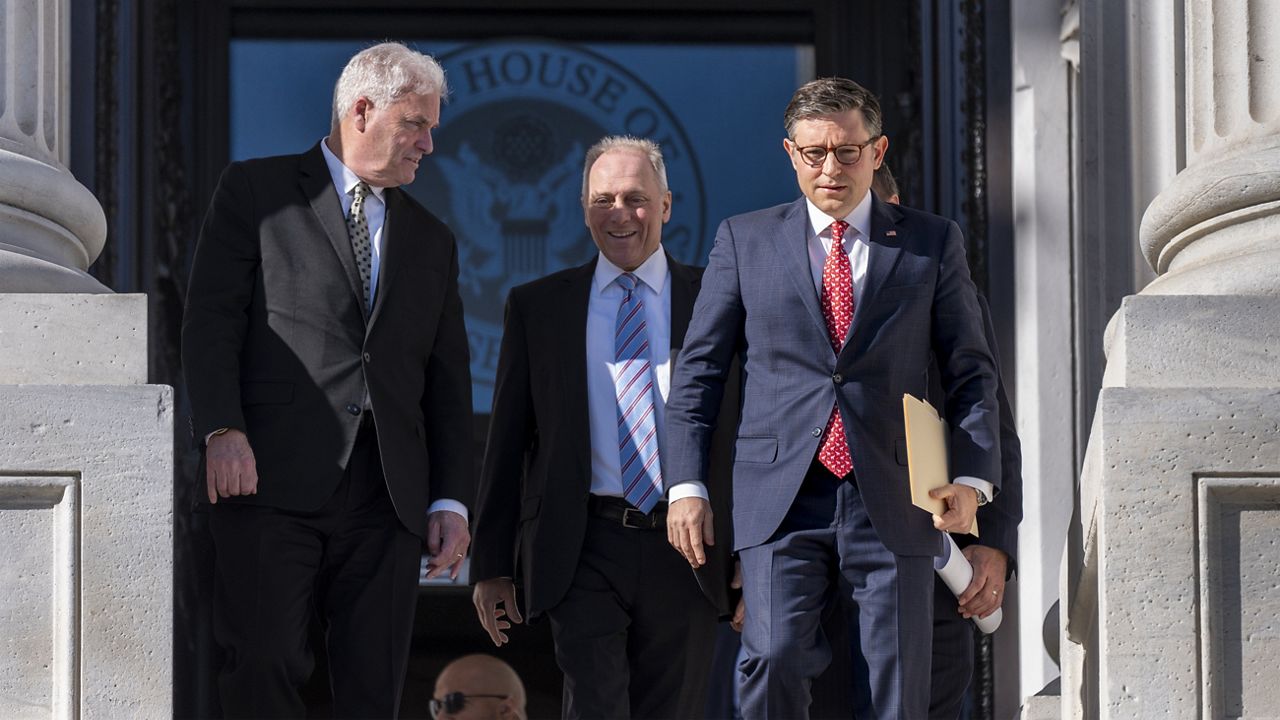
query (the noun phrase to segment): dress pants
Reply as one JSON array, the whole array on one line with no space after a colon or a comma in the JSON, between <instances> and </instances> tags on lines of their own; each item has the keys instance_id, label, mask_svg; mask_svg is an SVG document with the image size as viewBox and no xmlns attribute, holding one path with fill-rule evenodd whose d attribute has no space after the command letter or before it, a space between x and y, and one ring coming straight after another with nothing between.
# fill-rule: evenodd
<instances>
[{"instance_id":1,"label":"dress pants","mask_svg":"<svg viewBox=\"0 0 1280 720\"><path fill-rule=\"evenodd\" d=\"M967 691L970 684L974 665L975 627L971 621L962 617L957 610L958 601L944 583L935 581L933 637L930 698L928 716L929 720L957 720L965 708ZM856 633L858 626L857 610L848 602L841 602L841 622L847 623L850 632ZM848 681L848 674L829 678L827 672L819 682L825 684L830 691L839 691Z\"/></svg>"},{"instance_id":2,"label":"dress pants","mask_svg":"<svg viewBox=\"0 0 1280 720\"><path fill-rule=\"evenodd\" d=\"M898 556L885 549L869 519L854 480L837 478L815 461L778 531L765 544L740 550L747 612L742 640L748 657L738 666L743 718L776 718L789 720L809 717L810 684L831 662L832 650L821 626L824 607L834 600L843 582L858 615L858 633L849 633L854 675L852 691L855 718L919 720L927 715L934 574L930 556Z\"/></svg>"},{"instance_id":3,"label":"dress pants","mask_svg":"<svg viewBox=\"0 0 1280 720\"><path fill-rule=\"evenodd\" d=\"M971 681L974 663L975 634L976 630L972 621L961 616L958 611L958 601L944 583L937 581L935 593L931 686L929 716L930 720L953 720L959 717L963 707L966 693Z\"/></svg>"},{"instance_id":4,"label":"dress pants","mask_svg":"<svg viewBox=\"0 0 1280 720\"><path fill-rule=\"evenodd\" d=\"M558 664L564 674L563 718L647 719L696 718L703 714L718 613L702 592L688 563L668 544L664 525L651 529L626 528L615 520L590 515L586 536L572 584L564 599L549 611Z\"/></svg>"},{"instance_id":5,"label":"dress pants","mask_svg":"<svg viewBox=\"0 0 1280 720\"><path fill-rule=\"evenodd\" d=\"M388 493L377 448L376 430L370 418L360 430L344 477L332 497L315 512L298 512L222 501L211 507L210 525L215 545L214 634L225 655L218 684L224 715L229 718L299 718L307 714L299 693L314 668L314 657L308 645L308 625L314 611L322 621L328 655L334 717L396 717L407 667L423 541L400 524Z\"/></svg>"}]
</instances>

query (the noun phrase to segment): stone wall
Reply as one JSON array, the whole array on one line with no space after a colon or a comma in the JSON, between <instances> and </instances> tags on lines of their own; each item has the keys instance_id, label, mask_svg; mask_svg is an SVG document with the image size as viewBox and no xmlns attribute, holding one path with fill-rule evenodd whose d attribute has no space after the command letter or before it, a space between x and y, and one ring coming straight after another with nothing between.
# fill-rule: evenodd
<instances>
[{"instance_id":1,"label":"stone wall","mask_svg":"<svg viewBox=\"0 0 1280 720\"><path fill-rule=\"evenodd\" d=\"M147 385L146 296L113 294L85 272L104 246L106 230L102 208L67 169L68 0L10 0L0 4L0 212L0 549L0 718L166 718L172 716L173 392L168 386Z\"/></svg>"},{"instance_id":2,"label":"stone wall","mask_svg":"<svg viewBox=\"0 0 1280 720\"><path fill-rule=\"evenodd\" d=\"M1063 567L1063 718L1123 718L1278 717L1280 653L1280 337L1280 89L1280 4L1265 0L1228 3L1186 0L1184 96L1172 112L1186 114L1186 166L1149 205L1140 232L1141 248L1159 276L1138 295L1128 298L1109 330L1108 363L1080 485L1077 521L1070 535Z\"/></svg>"}]
</instances>

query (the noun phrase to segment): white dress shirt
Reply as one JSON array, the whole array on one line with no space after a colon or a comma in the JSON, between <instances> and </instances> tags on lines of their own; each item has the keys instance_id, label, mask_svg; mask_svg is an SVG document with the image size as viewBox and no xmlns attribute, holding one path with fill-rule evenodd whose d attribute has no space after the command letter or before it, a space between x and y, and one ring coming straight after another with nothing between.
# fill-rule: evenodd
<instances>
[{"instance_id":1,"label":"white dress shirt","mask_svg":"<svg viewBox=\"0 0 1280 720\"><path fill-rule=\"evenodd\" d=\"M622 497L624 493L618 448L618 423L616 389L614 379L616 319L625 291L615 281L624 271L599 254L588 304L586 335L587 384L591 455L591 494ZM659 439L659 459L664 450L665 402L670 388L670 328L671 306L670 274L665 252L660 248L631 273L639 279L635 291L643 302L650 361L655 383L655 422Z\"/></svg>"},{"instance_id":2,"label":"white dress shirt","mask_svg":"<svg viewBox=\"0 0 1280 720\"><path fill-rule=\"evenodd\" d=\"M851 267L852 289L856 291L861 285L867 273L871 216L871 195L869 191L864 198L844 219L849 225L845 232L842 245L849 258ZM808 254L816 292L821 299L823 267L832 245L831 225L836 219L826 215L806 198L810 228L807 240ZM858 297L856 293L850 296L856 301Z\"/></svg>"},{"instance_id":3,"label":"white dress shirt","mask_svg":"<svg viewBox=\"0 0 1280 720\"><path fill-rule=\"evenodd\" d=\"M370 285L370 304L377 296L377 286L380 270L386 212L384 194L385 188L370 185L372 192L365 198L364 209L370 235L372 255ZM341 201L344 217L349 215L354 199L354 189L361 179L342 162L328 147L329 137L321 141L321 148L335 188ZM443 498L432 502L428 509L428 514L439 511L449 511L459 514L465 521L468 517L468 510L461 501Z\"/></svg>"}]
</instances>

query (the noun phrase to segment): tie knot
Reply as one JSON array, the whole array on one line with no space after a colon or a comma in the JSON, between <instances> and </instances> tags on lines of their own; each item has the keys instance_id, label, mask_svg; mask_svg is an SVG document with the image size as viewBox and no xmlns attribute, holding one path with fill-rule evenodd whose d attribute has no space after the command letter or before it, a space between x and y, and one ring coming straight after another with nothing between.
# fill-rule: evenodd
<instances>
[{"instance_id":1,"label":"tie knot","mask_svg":"<svg viewBox=\"0 0 1280 720\"><path fill-rule=\"evenodd\" d=\"M638 280L634 274L628 272L620 274L615 281L627 292L628 298L637 286Z\"/></svg>"},{"instance_id":2,"label":"tie knot","mask_svg":"<svg viewBox=\"0 0 1280 720\"><path fill-rule=\"evenodd\" d=\"M840 220L836 220L831 225L833 245L842 245L844 234L849 225L846 221Z\"/></svg>"},{"instance_id":3,"label":"tie knot","mask_svg":"<svg viewBox=\"0 0 1280 720\"><path fill-rule=\"evenodd\" d=\"M351 210L352 215L358 215L363 207L364 201L371 192L370 186L364 181L359 181L352 190L353 200Z\"/></svg>"}]
</instances>

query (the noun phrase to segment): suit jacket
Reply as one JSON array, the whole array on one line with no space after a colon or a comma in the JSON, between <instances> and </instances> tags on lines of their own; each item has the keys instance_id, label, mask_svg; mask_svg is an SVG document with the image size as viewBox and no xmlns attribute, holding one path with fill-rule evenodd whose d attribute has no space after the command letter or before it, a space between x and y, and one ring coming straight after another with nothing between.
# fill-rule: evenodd
<instances>
[{"instance_id":1,"label":"suit jacket","mask_svg":"<svg viewBox=\"0 0 1280 720\"><path fill-rule=\"evenodd\" d=\"M457 244L448 228L399 188L387 188L382 262L374 309L366 321L359 276L337 192L318 144L306 153L232 163L222 174L202 229L191 273L182 337L184 371L192 408L191 427L197 440L222 426L245 431L254 452L260 480L257 494L219 500L305 511L321 507L339 484L355 441L367 392L375 417L384 475L399 518L410 531L424 536L429 502L446 497L469 503L473 495L469 353L458 286Z\"/></svg>"},{"instance_id":2,"label":"suit jacket","mask_svg":"<svg viewBox=\"0 0 1280 720\"><path fill-rule=\"evenodd\" d=\"M980 294L978 298L983 318L984 332L997 367L997 399L999 410L1000 454L1000 490L991 502L979 508L977 515L980 536L975 538L967 533L953 535L957 543L962 548L972 544L979 544L1001 550L1009 557L1007 575L1012 575L1016 570L1018 527L1023 516L1020 440L1016 428L1016 421L1001 378L998 348L986 298ZM935 364L931 367L930 400L937 408L945 399Z\"/></svg>"},{"instance_id":3,"label":"suit jacket","mask_svg":"<svg viewBox=\"0 0 1280 720\"><path fill-rule=\"evenodd\" d=\"M740 549L763 543L779 528L813 460L834 403L839 406L861 496L882 543L899 555L929 555L941 552L941 540L928 515L910 505L902 394L925 395L928 365L936 355L946 397L952 473L1000 483L995 373L958 227L947 219L873 200L867 274L855 291L855 310L848 337L839 353L833 353L811 273L806 241L810 228L804 200L727 219L720 225L666 406L669 441L668 484L704 479L714 418L722 398L723 380L736 352L742 356L743 398L733 470L735 548Z\"/></svg>"},{"instance_id":4,"label":"suit jacket","mask_svg":"<svg viewBox=\"0 0 1280 720\"><path fill-rule=\"evenodd\" d=\"M589 417L586 378L586 323L596 258L587 263L514 288L508 298L489 429L477 505L470 571L472 582L506 576L522 580L526 611L534 617L558 604L570 586L585 539L591 479ZM728 587L729 514L727 490L720 493L716 532L722 540L709 550L709 563L696 573L704 592L721 613L729 612ZM679 352L700 283L701 269L683 265L667 257L671 279L671 351ZM727 463L719 464L726 469L710 481L716 488L727 485Z\"/></svg>"}]
</instances>

